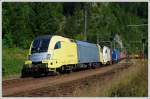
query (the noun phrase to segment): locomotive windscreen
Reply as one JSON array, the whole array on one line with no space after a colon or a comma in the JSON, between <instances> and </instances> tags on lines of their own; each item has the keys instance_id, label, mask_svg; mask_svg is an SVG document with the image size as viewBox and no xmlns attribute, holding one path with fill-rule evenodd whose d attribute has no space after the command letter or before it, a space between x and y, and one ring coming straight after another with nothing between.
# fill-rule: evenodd
<instances>
[{"instance_id":1,"label":"locomotive windscreen","mask_svg":"<svg viewBox=\"0 0 150 99\"><path fill-rule=\"evenodd\" d=\"M38 37L34 39L31 50L31 53L38 53L43 52L47 52L49 44L51 37L49 36L40 36L42 37Z\"/></svg>"}]
</instances>

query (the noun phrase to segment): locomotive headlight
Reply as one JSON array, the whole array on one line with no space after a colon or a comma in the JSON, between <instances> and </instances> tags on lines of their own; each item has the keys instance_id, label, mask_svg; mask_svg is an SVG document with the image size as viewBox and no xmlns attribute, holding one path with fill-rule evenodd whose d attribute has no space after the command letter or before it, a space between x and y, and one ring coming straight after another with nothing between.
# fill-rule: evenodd
<instances>
[{"instance_id":1,"label":"locomotive headlight","mask_svg":"<svg viewBox=\"0 0 150 99\"><path fill-rule=\"evenodd\" d=\"M49 60L51 56L51 54L47 54L47 55L46 59Z\"/></svg>"}]
</instances>

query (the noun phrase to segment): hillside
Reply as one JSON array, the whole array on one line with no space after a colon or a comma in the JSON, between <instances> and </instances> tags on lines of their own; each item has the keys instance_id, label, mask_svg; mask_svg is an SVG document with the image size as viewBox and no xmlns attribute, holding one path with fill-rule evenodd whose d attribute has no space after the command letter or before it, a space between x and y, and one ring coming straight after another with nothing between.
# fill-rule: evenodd
<instances>
[{"instance_id":1,"label":"hillside","mask_svg":"<svg viewBox=\"0 0 150 99\"><path fill-rule=\"evenodd\" d=\"M125 47L127 47L132 53L136 50L141 50L142 43L141 45L140 43L144 37L147 42L148 28L148 3L140 2L136 3L130 2L126 3L122 2L118 3L104 2L97 3L95 2L83 3L79 2L75 3L68 2L64 3L27 3L13 3L3 2L2 9L2 16L3 22L2 26L3 32L3 47L17 47L24 48L28 49L32 40L37 36L47 34L54 35L59 35L67 37L74 39L82 40L86 40L89 42L97 43L97 41L110 41L110 38L113 38L115 34L119 35ZM86 29L85 26L85 19L86 21ZM137 44L136 41L140 41ZM84 34L86 30L86 35Z\"/></svg>"}]
</instances>

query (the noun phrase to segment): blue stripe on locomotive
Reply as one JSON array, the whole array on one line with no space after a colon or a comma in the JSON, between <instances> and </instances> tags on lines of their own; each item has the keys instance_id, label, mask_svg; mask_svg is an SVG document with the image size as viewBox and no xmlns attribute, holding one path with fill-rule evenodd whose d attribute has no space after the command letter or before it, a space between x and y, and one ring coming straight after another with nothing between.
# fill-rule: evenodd
<instances>
[{"instance_id":1,"label":"blue stripe on locomotive","mask_svg":"<svg viewBox=\"0 0 150 99\"><path fill-rule=\"evenodd\" d=\"M98 46L95 44L85 42L81 41L76 41L77 45L78 59L78 63L88 63L95 62L99 62L99 53Z\"/></svg>"},{"instance_id":2,"label":"blue stripe on locomotive","mask_svg":"<svg viewBox=\"0 0 150 99\"><path fill-rule=\"evenodd\" d=\"M117 49L113 49L112 52L112 61L118 61L119 57L119 50Z\"/></svg>"}]
</instances>

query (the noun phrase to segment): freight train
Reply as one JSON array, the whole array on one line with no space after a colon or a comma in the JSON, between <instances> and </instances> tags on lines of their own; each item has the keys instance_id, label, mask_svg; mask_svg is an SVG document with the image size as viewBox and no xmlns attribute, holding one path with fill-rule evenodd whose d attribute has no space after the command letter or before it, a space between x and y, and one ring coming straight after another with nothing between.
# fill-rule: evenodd
<instances>
[{"instance_id":1,"label":"freight train","mask_svg":"<svg viewBox=\"0 0 150 99\"><path fill-rule=\"evenodd\" d=\"M32 42L29 50L28 59L25 63L22 69L22 72L21 77L25 77L31 75L35 76L43 74L46 75L51 72L60 72L58 73L77 71L75 70L86 68L93 68L93 69L97 66L101 66L103 65L115 63L119 61L121 59L125 58L125 53L119 52L119 50L115 49L110 49L109 47L105 46L100 46L99 44L95 44L82 41L75 40L60 36L54 35L53 36L49 35L43 35L45 36L40 36L35 38Z\"/></svg>"}]
</instances>

